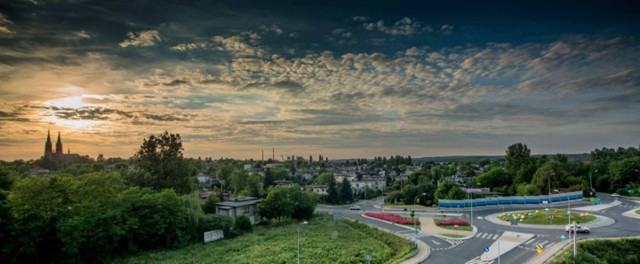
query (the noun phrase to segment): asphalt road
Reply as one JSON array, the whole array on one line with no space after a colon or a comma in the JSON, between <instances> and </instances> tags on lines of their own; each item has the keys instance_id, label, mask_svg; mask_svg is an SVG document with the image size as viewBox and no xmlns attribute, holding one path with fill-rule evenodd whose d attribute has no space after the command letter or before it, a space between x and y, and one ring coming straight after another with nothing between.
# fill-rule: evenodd
<instances>
[{"instance_id":1,"label":"asphalt road","mask_svg":"<svg viewBox=\"0 0 640 264\"><path fill-rule=\"evenodd\" d=\"M484 220L484 216L507 211L530 210L536 208L529 206L507 206L503 207L486 208L482 209L474 208L473 217L473 223L478 230L475 236L469 240L444 239L426 234L419 234L416 238L421 240L428 244L431 249L430 257L422 263L444 264L472 263L527 263L533 260L538 256L535 250L537 244L541 244L546 249L561 241L561 235L568 237L563 230L532 228L526 228L519 226L512 226L500 225ZM594 213L594 214L605 215L616 220L613 225L597 228L592 228L590 234L578 234L577 239L599 237L609 237L640 236L640 220L626 217L620 214L633 208L640 208L640 204L626 198L619 197L621 204ZM350 210L350 206L330 207L318 207L318 211L339 212L344 216L370 225L389 230L395 233L414 237L415 232L404 227L366 218L362 216L363 211L373 211L380 212L372 205L381 203L381 198L359 203L361 210ZM484 247L489 247L504 231L512 231L536 235L532 239L504 254L498 259L491 261L481 261L480 257ZM612 203L615 199L605 193L598 193L602 204ZM461 214L461 217L470 220L470 211L468 210L447 212ZM572 208L589 205L587 202L571 203ZM567 203L551 205L552 208L567 208ZM418 217L422 214L417 212Z\"/></svg>"}]
</instances>

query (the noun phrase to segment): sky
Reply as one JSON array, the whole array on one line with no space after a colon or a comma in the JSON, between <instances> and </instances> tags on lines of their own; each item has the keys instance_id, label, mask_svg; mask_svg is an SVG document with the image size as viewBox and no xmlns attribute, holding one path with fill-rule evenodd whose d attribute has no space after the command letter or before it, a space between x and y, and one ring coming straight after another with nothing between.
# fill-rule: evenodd
<instances>
[{"instance_id":1,"label":"sky","mask_svg":"<svg viewBox=\"0 0 640 264\"><path fill-rule=\"evenodd\" d=\"M368 158L393 155L430 156L461 155L502 155L510 144L523 142L535 153L586 153L601 147L636 147L640 146L640 6L634 1L338 1L246 1L193 1L13 0L0 3L0 160L36 159L42 156L48 129L54 138L60 130L65 151L92 156L131 157L146 137L166 131L182 135L186 157L260 159L262 149L269 158L274 147L276 157L321 155L331 158Z\"/></svg>"}]
</instances>

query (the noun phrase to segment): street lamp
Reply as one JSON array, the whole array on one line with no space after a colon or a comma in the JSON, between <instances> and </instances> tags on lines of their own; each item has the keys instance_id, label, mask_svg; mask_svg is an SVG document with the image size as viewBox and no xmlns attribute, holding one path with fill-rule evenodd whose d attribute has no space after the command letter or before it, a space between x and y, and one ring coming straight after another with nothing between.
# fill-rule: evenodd
<instances>
[{"instance_id":1,"label":"street lamp","mask_svg":"<svg viewBox=\"0 0 640 264\"><path fill-rule=\"evenodd\" d=\"M595 192L593 188L592 179L592 173L594 172L590 172L590 193L593 195L591 196L595 195ZM596 174L598 171L599 170L595 170Z\"/></svg>"},{"instance_id":2,"label":"street lamp","mask_svg":"<svg viewBox=\"0 0 640 264\"><path fill-rule=\"evenodd\" d=\"M417 223L416 219L417 213L414 213L414 220L413 218L414 224L414 244L417 240ZM417 200L419 196L426 196L426 193L423 193L414 197L414 212L415 210L416 200Z\"/></svg>"},{"instance_id":3,"label":"street lamp","mask_svg":"<svg viewBox=\"0 0 640 264\"><path fill-rule=\"evenodd\" d=\"M552 174L548 174L548 196L549 200L548 203L550 208L551 203L551 199L550 194L551 196L550 187L550 176L553 175L555 176L555 173L550 173Z\"/></svg>"},{"instance_id":4,"label":"street lamp","mask_svg":"<svg viewBox=\"0 0 640 264\"><path fill-rule=\"evenodd\" d=\"M298 233L297 250L297 263L300 264L300 225L298 225ZM304 222L300 223L305 225L309 222L305 221L302 221Z\"/></svg>"}]
</instances>

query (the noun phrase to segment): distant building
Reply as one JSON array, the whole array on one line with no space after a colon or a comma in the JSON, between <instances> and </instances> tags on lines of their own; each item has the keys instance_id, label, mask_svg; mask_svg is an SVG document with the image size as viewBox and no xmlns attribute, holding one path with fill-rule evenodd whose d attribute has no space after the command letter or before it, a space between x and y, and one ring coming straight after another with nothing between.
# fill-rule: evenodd
<instances>
[{"instance_id":1,"label":"distant building","mask_svg":"<svg viewBox=\"0 0 640 264\"><path fill-rule=\"evenodd\" d=\"M50 135L50 131L48 131L47 136L47 138L45 144L44 158L49 159L56 157L54 158L60 158L79 157L79 155L77 154L71 154L69 148L67 154L64 154L63 150L63 146L60 133L58 130L58 133L55 151L54 153L53 151L52 143Z\"/></svg>"},{"instance_id":2,"label":"distant building","mask_svg":"<svg viewBox=\"0 0 640 264\"><path fill-rule=\"evenodd\" d=\"M234 218L234 219L238 217L243 215L248 217L252 224L256 224L260 222L260 218L258 210L258 203L260 203L260 199L253 197L239 197L232 200L216 203L216 213L223 215L228 215Z\"/></svg>"},{"instance_id":3,"label":"distant building","mask_svg":"<svg viewBox=\"0 0 640 264\"><path fill-rule=\"evenodd\" d=\"M327 189L328 187L325 185L307 185L306 188L314 193L321 195L326 195L328 194Z\"/></svg>"}]
</instances>

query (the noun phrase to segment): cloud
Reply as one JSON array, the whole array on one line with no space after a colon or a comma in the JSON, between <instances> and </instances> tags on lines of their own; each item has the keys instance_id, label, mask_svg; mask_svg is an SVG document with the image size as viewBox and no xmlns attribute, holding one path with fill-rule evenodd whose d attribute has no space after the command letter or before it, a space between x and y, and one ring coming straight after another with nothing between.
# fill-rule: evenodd
<instances>
[{"instance_id":1,"label":"cloud","mask_svg":"<svg viewBox=\"0 0 640 264\"><path fill-rule=\"evenodd\" d=\"M278 35L280 35L284 33L284 31L278 26L274 24L269 27L264 25L261 25L260 28L261 29L266 32L270 32L269 31L276 33Z\"/></svg>"},{"instance_id":2,"label":"cloud","mask_svg":"<svg viewBox=\"0 0 640 264\"><path fill-rule=\"evenodd\" d=\"M380 31L390 35L401 36L410 36L420 32L422 29L422 23L415 19L405 17L395 22L392 26L385 25L384 21L380 20L374 23L364 23L363 26L365 29L370 31L376 29Z\"/></svg>"},{"instance_id":3,"label":"cloud","mask_svg":"<svg viewBox=\"0 0 640 264\"><path fill-rule=\"evenodd\" d=\"M14 23L8 19L1 11L0 14L0 33L4 33L9 34L15 33L9 28L9 24L10 25Z\"/></svg>"},{"instance_id":4,"label":"cloud","mask_svg":"<svg viewBox=\"0 0 640 264\"><path fill-rule=\"evenodd\" d=\"M265 50L261 48L256 46L257 41L261 38L257 34L250 32L245 32L244 34L227 37L219 36L215 36L211 39L214 45L214 48L218 50L231 52L233 55L241 57L263 57L265 54Z\"/></svg>"},{"instance_id":5,"label":"cloud","mask_svg":"<svg viewBox=\"0 0 640 264\"><path fill-rule=\"evenodd\" d=\"M146 47L153 46L162 41L162 38L160 34L157 30L149 30L143 31L137 33L131 32L126 33L129 38L118 44L122 47L134 46L141 47Z\"/></svg>"},{"instance_id":6,"label":"cloud","mask_svg":"<svg viewBox=\"0 0 640 264\"><path fill-rule=\"evenodd\" d=\"M353 21L357 21L357 22L361 21L365 21L369 19L368 17L364 16L353 16L352 19Z\"/></svg>"}]
</instances>

